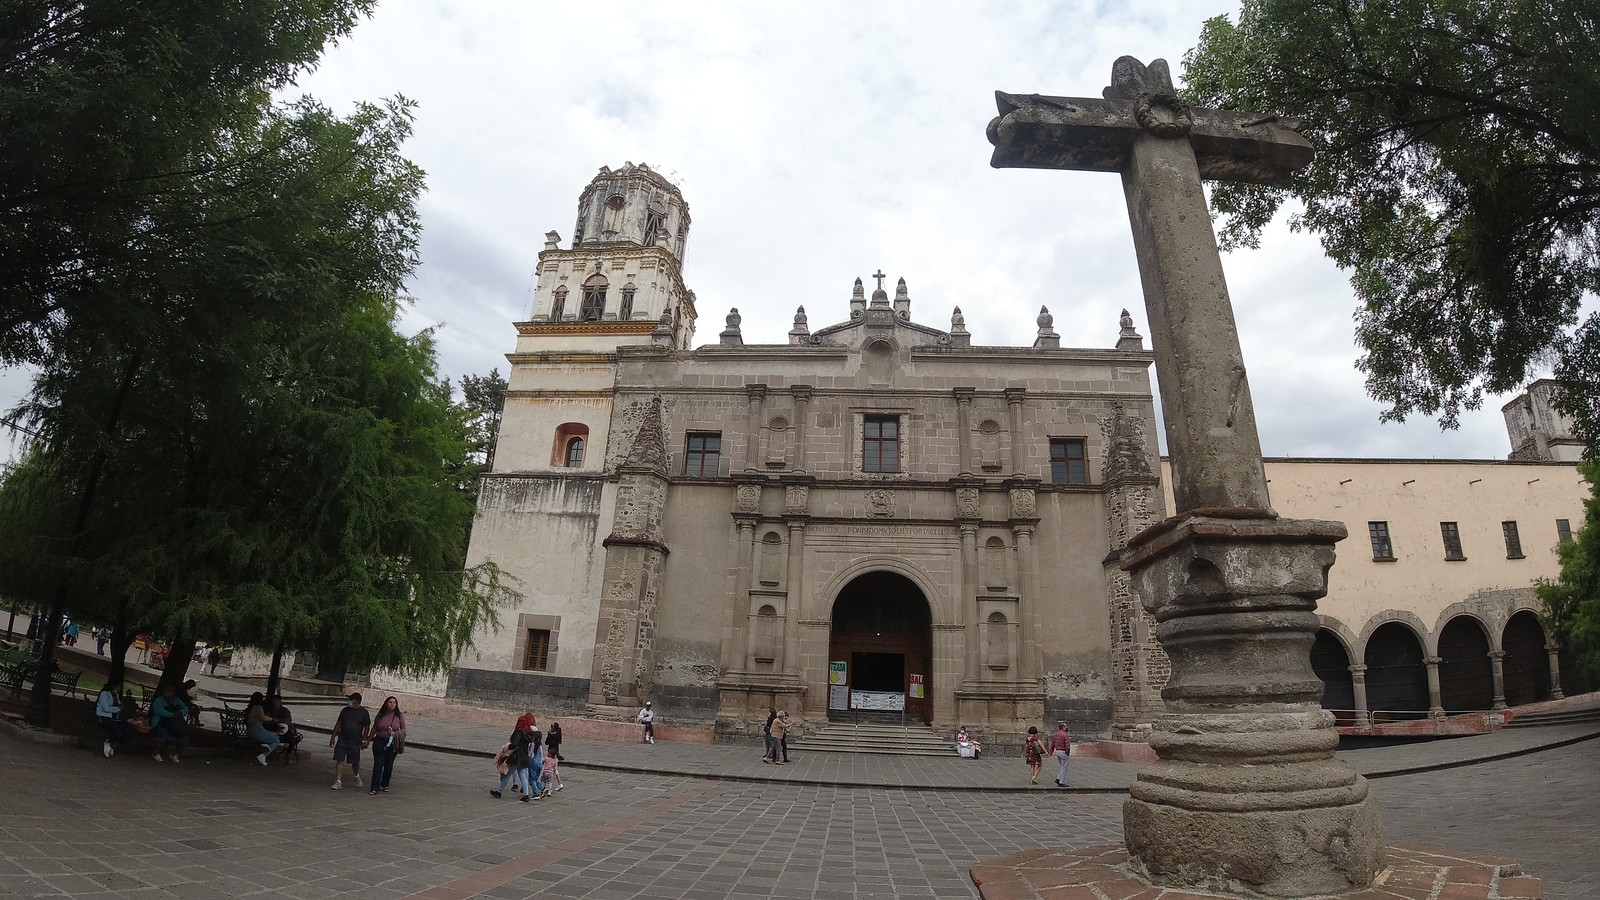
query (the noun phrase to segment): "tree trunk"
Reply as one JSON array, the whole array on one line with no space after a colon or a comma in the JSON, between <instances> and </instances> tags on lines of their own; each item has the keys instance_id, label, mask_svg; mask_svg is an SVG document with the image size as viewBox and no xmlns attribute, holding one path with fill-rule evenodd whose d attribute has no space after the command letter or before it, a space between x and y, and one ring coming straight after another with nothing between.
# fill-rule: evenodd
<instances>
[{"instance_id":1,"label":"tree trunk","mask_svg":"<svg viewBox=\"0 0 1600 900\"><path fill-rule=\"evenodd\" d=\"M186 637L178 637L168 644L168 655L157 686L158 692L170 684L175 690L180 689L187 676L187 670L191 663L196 646L196 640Z\"/></svg>"},{"instance_id":2,"label":"tree trunk","mask_svg":"<svg viewBox=\"0 0 1600 900\"><path fill-rule=\"evenodd\" d=\"M137 634L119 619L112 625L111 644L111 661L107 683L126 680L126 660L127 654Z\"/></svg>"}]
</instances>

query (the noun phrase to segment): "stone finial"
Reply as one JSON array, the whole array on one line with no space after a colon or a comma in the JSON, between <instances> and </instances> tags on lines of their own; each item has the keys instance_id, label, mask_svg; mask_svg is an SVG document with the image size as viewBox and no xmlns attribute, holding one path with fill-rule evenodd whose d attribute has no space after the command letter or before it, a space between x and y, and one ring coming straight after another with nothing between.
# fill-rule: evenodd
<instances>
[{"instance_id":1,"label":"stone finial","mask_svg":"<svg viewBox=\"0 0 1600 900\"><path fill-rule=\"evenodd\" d=\"M970 335L965 326L964 315L958 305L952 311L950 333L952 346L961 347L970 346Z\"/></svg>"},{"instance_id":2,"label":"stone finial","mask_svg":"<svg viewBox=\"0 0 1600 900\"><path fill-rule=\"evenodd\" d=\"M850 313L852 319L860 318L864 313L866 302L862 278L857 277L855 281L850 302Z\"/></svg>"},{"instance_id":3,"label":"stone finial","mask_svg":"<svg viewBox=\"0 0 1600 900\"><path fill-rule=\"evenodd\" d=\"M797 307L789 337L789 344L806 344L810 335L807 316L803 305Z\"/></svg>"},{"instance_id":4,"label":"stone finial","mask_svg":"<svg viewBox=\"0 0 1600 900\"><path fill-rule=\"evenodd\" d=\"M743 342L740 327L742 317L736 308L731 308L725 319L725 328L720 335L720 344L724 346L742 346Z\"/></svg>"},{"instance_id":5,"label":"stone finial","mask_svg":"<svg viewBox=\"0 0 1600 900\"><path fill-rule=\"evenodd\" d=\"M1120 334L1115 348L1124 351L1142 351L1144 347L1142 337L1134 327L1133 320L1127 309L1123 309L1120 318Z\"/></svg>"},{"instance_id":6,"label":"stone finial","mask_svg":"<svg viewBox=\"0 0 1600 900\"><path fill-rule=\"evenodd\" d=\"M1053 330L1053 317L1045 306L1041 306L1040 312L1036 320L1038 327L1037 337L1033 345L1033 349L1059 349L1060 345L1059 335Z\"/></svg>"},{"instance_id":7,"label":"stone finial","mask_svg":"<svg viewBox=\"0 0 1600 900\"><path fill-rule=\"evenodd\" d=\"M652 344L671 346L673 339L673 328L674 324L672 312L670 308L663 311L656 327L651 334Z\"/></svg>"},{"instance_id":8,"label":"stone finial","mask_svg":"<svg viewBox=\"0 0 1600 900\"><path fill-rule=\"evenodd\" d=\"M898 318L909 321L910 315L910 300L905 279L901 277L898 281L897 288L893 303Z\"/></svg>"},{"instance_id":9,"label":"stone finial","mask_svg":"<svg viewBox=\"0 0 1600 900\"><path fill-rule=\"evenodd\" d=\"M544 250L553 250L558 249L558 244L560 240L560 236L557 231L552 230L545 233L545 241Z\"/></svg>"}]
</instances>

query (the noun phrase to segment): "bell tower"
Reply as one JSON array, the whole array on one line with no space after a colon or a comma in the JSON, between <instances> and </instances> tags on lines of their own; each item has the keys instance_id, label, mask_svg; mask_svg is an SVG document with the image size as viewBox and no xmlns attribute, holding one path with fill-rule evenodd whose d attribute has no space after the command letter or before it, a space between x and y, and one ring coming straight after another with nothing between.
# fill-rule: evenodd
<instances>
[{"instance_id":1,"label":"bell tower","mask_svg":"<svg viewBox=\"0 0 1600 900\"><path fill-rule=\"evenodd\" d=\"M681 272L690 225L689 208L677 187L647 165L628 163L618 170L603 166L581 194L570 249L561 249L559 232L549 231L539 259L529 322L518 323L520 353L563 349L592 350L631 344L656 344L679 350L690 348L696 319L694 294L684 286Z\"/></svg>"}]
</instances>

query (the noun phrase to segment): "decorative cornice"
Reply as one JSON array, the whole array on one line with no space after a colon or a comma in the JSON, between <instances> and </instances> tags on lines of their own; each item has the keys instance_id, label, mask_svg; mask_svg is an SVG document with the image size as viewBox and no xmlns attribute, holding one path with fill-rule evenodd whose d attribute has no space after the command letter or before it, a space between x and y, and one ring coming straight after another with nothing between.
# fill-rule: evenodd
<instances>
[{"instance_id":1,"label":"decorative cornice","mask_svg":"<svg viewBox=\"0 0 1600 900\"><path fill-rule=\"evenodd\" d=\"M555 322L541 321L517 322L515 326L520 336L558 336L562 337L585 336L615 336L640 335L648 337L657 325L654 321L574 321Z\"/></svg>"}]
</instances>

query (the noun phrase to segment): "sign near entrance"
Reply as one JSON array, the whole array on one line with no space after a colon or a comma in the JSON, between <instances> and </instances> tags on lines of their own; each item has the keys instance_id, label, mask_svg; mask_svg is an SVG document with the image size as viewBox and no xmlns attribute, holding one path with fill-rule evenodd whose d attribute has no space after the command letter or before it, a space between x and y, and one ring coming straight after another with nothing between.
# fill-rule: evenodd
<instances>
[{"instance_id":1,"label":"sign near entrance","mask_svg":"<svg viewBox=\"0 0 1600 900\"><path fill-rule=\"evenodd\" d=\"M829 666L829 685L843 685L847 684L847 661L830 661Z\"/></svg>"},{"instance_id":2,"label":"sign near entrance","mask_svg":"<svg viewBox=\"0 0 1600 900\"><path fill-rule=\"evenodd\" d=\"M922 699L925 695L924 680L924 676L919 674L913 674L909 676L910 683L909 688L909 697L916 699Z\"/></svg>"},{"instance_id":3,"label":"sign near entrance","mask_svg":"<svg viewBox=\"0 0 1600 900\"><path fill-rule=\"evenodd\" d=\"M853 690L850 693L850 708L858 710L900 711L905 709L906 694L899 692L860 691Z\"/></svg>"},{"instance_id":4,"label":"sign near entrance","mask_svg":"<svg viewBox=\"0 0 1600 900\"><path fill-rule=\"evenodd\" d=\"M829 684L829 710L849 710L849 690L847 685L837 684Z\"/></svg>"}]
</instances>

